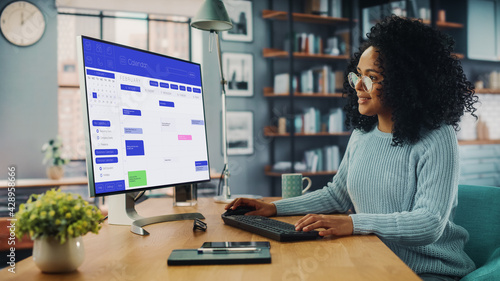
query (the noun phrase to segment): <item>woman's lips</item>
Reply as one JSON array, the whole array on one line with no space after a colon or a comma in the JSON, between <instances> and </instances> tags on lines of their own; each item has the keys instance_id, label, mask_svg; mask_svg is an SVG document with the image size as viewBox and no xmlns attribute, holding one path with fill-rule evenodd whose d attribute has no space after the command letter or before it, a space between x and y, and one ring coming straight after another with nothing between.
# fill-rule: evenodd
<instances>
[{"instance_id":1,"label":"woman's lips","mask_svg":"<svg viewBox=\"0 0 500 281\"><path fill-rule=\"evenodd\" d=\"M371 98L365 97L358 97L358 104L364 104L368 102Z\"/></svg>"}]
</instances>

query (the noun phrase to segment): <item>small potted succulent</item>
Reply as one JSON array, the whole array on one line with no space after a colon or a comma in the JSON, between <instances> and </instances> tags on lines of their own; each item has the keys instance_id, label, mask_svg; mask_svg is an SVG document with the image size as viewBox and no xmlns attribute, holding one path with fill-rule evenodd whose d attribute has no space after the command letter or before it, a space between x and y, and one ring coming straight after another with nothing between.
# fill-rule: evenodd
<instances>
[{"instance_id":1,"label":"small potted succulent","mask_svg":"<svg viewBox=\"0 0 500 281\"><path fill-rule=\"evenodd\" d=\"M42 146L42 151L45 155L44 154L43 164L49 164L47 167L47 176L51 179L59 179L63 177L64 171L63 166L69 162L69 159L63 158L62 155L62 146L63 146L61 138L58 136L54 139L50 140Z\"/></svg>"},{"instance_id":2,"label":"small potted succulent","mask_svg":"<svg viewBox=\"0 0 500 281\"><path fill-rule=\"evenodd\" d=\"M62 192L60 189L52 189L43 194L32 194L26 203L20 205L19 210L16 214L18 226L16 229L16 237L20 238L27 234L34 240L33 253L33 259L36 265L44 272L67 272L76 270L83 261L84 255L82 240L82 236L89 232L98 233L101 227L103 216L100 210L95 206L88 203L80 195Z\"/></svg>"}]
</instances>

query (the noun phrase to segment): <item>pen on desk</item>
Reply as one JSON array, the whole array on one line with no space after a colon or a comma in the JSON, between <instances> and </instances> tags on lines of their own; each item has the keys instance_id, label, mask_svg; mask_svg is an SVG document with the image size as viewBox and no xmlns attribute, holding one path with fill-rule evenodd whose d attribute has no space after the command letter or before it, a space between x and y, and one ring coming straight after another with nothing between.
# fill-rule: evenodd
<instances>
[{"instance_id":1,"label":"pen on desk","mask_svg":"<svg viewBox=\"0 0 500 281\"><path fill-rule=\"evenodd\" d=\"M200 248L198 249L198 253L252 253L261 251L261 249L260 248L250 247L243 247L241 248Z\"/></svg>"}]
</instances>

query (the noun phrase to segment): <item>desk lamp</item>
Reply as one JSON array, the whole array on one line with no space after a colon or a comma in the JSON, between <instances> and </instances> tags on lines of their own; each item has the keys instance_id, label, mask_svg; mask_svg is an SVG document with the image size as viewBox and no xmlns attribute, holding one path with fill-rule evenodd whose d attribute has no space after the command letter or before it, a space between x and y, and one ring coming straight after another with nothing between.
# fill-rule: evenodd
<instances>
[{"instance_id":1,"label":"desk lamp","mask_svg":"<svg viewBox=\"0 0 500 281\"><path fill-rule=\"evenodd\" d=\"M239 197L256 198L261 198L261 196L249 195L231 195L229 184L229 169L227 151L227 136L226 113L226 93L225 86L227 82L224 78L222 64L219 33L222 31L230 30L233 26L226 10L224 4L221 0L206 0L202 5L191 22L192 27L215 34L216 40L218 59L221 80L222 94L222 121L223 143L223 156L224 160L223 181L223 185L222 194L214 197L214 200L219 203L229 203L234 199Z\"/></svg>"}]
</instances>

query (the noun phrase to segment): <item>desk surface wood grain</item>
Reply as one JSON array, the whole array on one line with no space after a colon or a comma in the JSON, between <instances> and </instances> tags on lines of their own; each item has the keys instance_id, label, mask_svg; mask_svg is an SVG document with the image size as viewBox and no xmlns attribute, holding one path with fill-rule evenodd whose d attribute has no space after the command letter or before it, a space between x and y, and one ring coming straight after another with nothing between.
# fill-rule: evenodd
<instances>
[{"instance_id":1,"label":"desk surface wood grain","mask_svg":"<svg viewBox=\"0 0 500 281\"><path fill-rule=\"evenodd\" d=\"M172 207L172 199L160 198L147 200L136 207L142 216L151 216L172 213L200 212L206 217L205 222L209 225L206 232L193 232L193 221L181 221L156 224L144 227L152 234L148 236L139 236L131 233L129 226L110 225L106 222L98 235L90 234L84 235L85 261L76 272L66 274L42 274L30 257L16 264L15 274L8 272L6 267L0 273L0 280L190 280L250 280L254 281L275 280L420 280L417 275L375 236L332 237L314 241L280 243L273 240L225 225L220 217L225 204L215 204L211 198L201 198L195 207ZM272 264L242 265L178 266L167 266L167 259L173 249L197 248L207 241L271 241ZM279 220L293 223L300 217L278 217ZM278 198L266 198L267 202Z\"/></svg>"}]
</instances>

